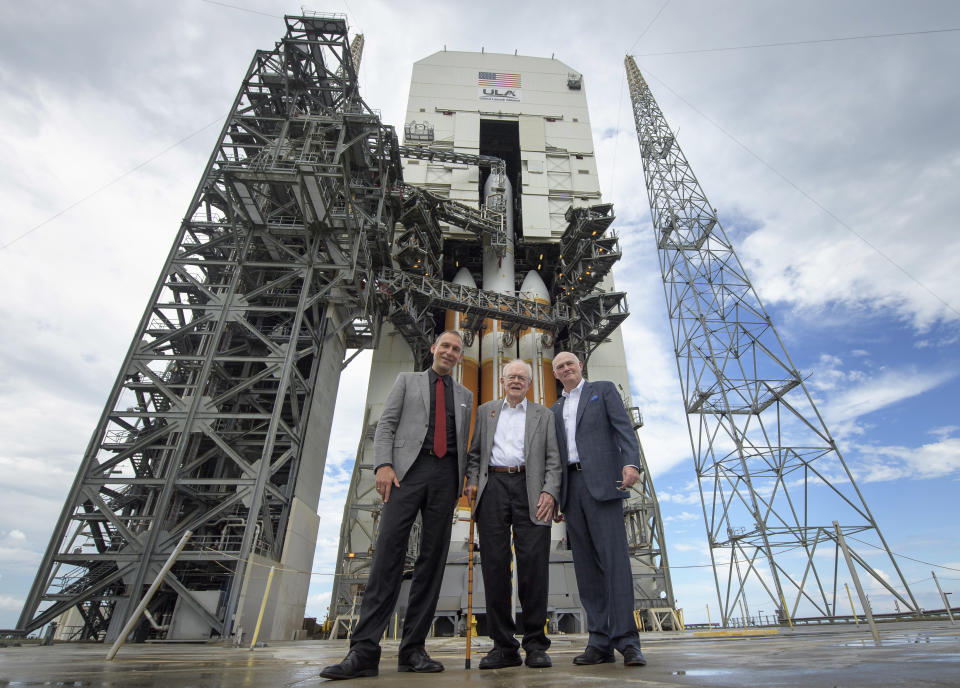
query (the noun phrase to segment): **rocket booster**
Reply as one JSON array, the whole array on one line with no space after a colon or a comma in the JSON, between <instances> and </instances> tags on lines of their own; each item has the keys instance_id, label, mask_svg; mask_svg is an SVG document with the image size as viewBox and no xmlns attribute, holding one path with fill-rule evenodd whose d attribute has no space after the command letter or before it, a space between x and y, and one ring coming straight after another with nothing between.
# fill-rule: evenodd
<instances>
[{"instance_id":1,"label":"rocket booster","mask_svg":"<svg viewBox=\"0 0 960 688\"><path fill-rule=\"evenodd\" d=\"M529 363L533 372L532 383L527 395L530 400L550 407L557 399L555 379L552 372L552 363L554 352L552 338L549 333L541 329L528 327L521 330L519 334L519 357ZM540 275L532 269L525 277L520 290L519 297L547 305L550 303L549 293Z\"/></svg>"}]
</instances>

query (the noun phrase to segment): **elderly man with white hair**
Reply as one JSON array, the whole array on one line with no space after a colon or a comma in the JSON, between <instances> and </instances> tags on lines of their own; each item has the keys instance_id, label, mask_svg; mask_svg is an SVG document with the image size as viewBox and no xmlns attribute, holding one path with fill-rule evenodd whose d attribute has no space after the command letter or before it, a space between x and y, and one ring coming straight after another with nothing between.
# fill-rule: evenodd
<instances>
[{"instance_id":1,"label":"elderly man with white hair","mask_svg":"<svg viewBox=\"0 0 960 688\"><path fill-rule=\"evenodd\" d=\"M513 360L504 367L501 380L506 398L486 402L478 409L473 437L467 460L465 495L476 498L476 514L482 558L482 572L486 598L488 632L495 646L480 662L479 669L495 669L521 665L519 646L524 648L528 668L545 668L553 665L547 652L551 642L544 632L547 610L549 551L552 518L561 487L562 469L553 414L549 409L526 398L532 379L531 365L521 360ZM522 611L515 624L511 607L511 530L517 563L517 589ZM522 633L522 641L518 642L515 635Z\"/></svg>"}]
</instances>

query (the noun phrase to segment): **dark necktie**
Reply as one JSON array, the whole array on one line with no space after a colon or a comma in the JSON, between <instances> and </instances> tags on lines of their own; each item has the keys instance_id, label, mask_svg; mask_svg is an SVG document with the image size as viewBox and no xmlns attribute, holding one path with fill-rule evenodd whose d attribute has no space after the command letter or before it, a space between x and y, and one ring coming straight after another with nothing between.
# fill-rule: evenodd
<instances>
[{"instance_id":1,"label":"dark necktie","mask_svg":"<svg viewBox=\"0 0 960 688\"><path fill-rule=\"evenodd\" d=\"M438 458L443 456L447 453L446 414L445 393L443 379L438 376L435 391L435 425L433 451Z\"/></svg>"}]
</instances>

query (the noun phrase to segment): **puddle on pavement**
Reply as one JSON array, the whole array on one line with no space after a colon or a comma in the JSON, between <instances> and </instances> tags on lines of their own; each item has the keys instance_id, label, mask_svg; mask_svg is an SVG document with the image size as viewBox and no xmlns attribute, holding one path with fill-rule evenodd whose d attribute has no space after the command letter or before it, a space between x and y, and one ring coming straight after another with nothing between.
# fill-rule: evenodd
<instances>
[{"instance_id":1,"label":"puddle on pavement","mask_svg":"<svg viewBox=\"0 0 960 688\"><path fill-rule=\"evenodd\" d=\"M960 636L936 636L915 635L910 636L887 638L881 638L881 646L896 646L920 644L955 643L960 642ZM872 637L838 644L841 647L872 647L877 646Z\"/></svg>"},{"instance_id":2,"label":"puddle on pavement","mask_svg":"<svg viewBox=\"0 0 960 688\"><path fill-rule=\"evenodd\" d=\"M690 670L680 670L672 672L675 675L681 676L702 677L718 676L733 673L729 670L701 669L694 669Z\"/></svg>"}]
</instances>

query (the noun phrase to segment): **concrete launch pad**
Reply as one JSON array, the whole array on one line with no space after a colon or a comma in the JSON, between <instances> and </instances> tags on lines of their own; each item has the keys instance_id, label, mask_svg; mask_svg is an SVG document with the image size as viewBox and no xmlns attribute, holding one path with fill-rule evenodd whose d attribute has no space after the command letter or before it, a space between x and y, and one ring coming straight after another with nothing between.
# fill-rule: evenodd
<instances>
[{"instance_id":1,"label":"concrete launch pad","mask_svg":"<svg viewBox=\"0 0 960 688\"><path fill-rule=\"evenodd\" d=\"M539 671L521 667L492 671L478 671L479 658L492 646L486 637L475 640L471 671L464 671L464 638L428 639L428 651L447 666L445 673L421 676L396 673L396 641L385 642L380 676L341 684L356 687L418 685L429 688L470 685L492 688L506 685L536 687L577 684L581 688L630 684L658 686L806 686L813 687L960 686L960 627L944 622L905 622L881 625L881 646L876 646L866 626L841 625L769 630L771 634L743 636L734 634L704 637L689 631L642 635L643 649L649 663L646 667L626 668L620 662L583 668L570 664L586 643L586 635L553 635L553 668ZM322 666L339 661L345 653L345 641L277 642L252 651L219 645L173 644L139 644L122 647L115 662L103 661L109 647L101 644L58 644L51 647L29 646L0 648L0 687L54 686L136 688L198 688L311 686L328 683L317 676Z\"/></svg>"}]
</instances>

